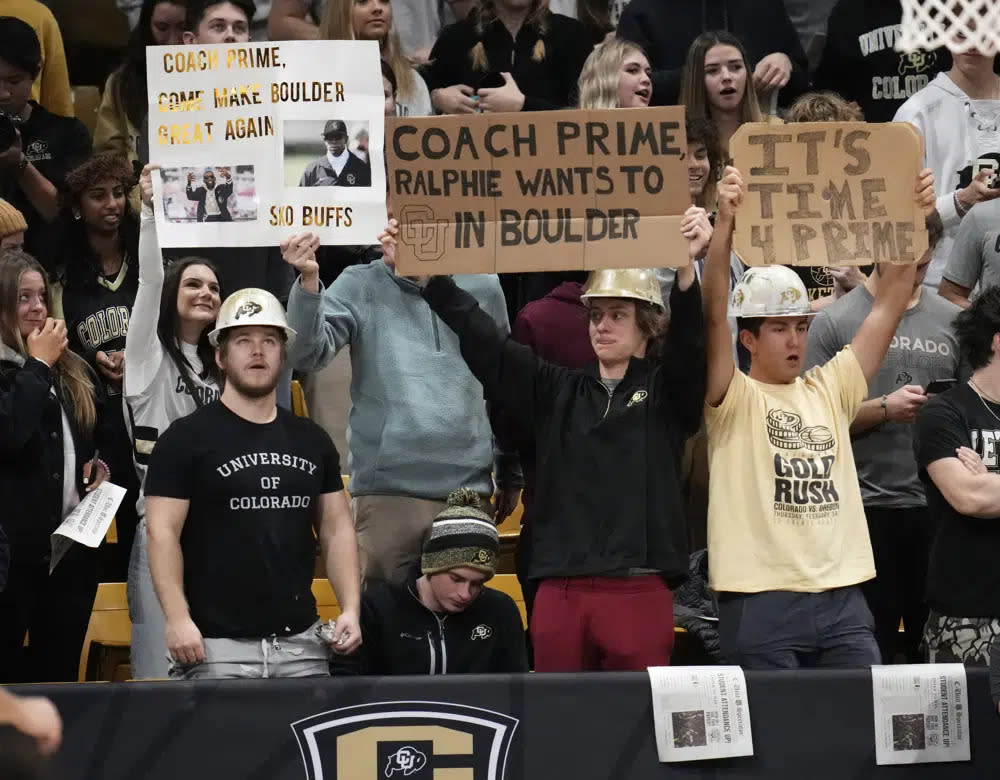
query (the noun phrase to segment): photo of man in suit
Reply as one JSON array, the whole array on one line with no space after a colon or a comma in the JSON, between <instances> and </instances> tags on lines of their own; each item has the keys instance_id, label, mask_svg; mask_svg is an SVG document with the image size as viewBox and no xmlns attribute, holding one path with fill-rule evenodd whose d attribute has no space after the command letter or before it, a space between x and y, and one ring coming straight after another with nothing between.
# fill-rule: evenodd
<instances>
[{"instance_id":1,"label":"photo of man in suit","mask_svg":"<svg viewBox=\"0 0 1000 780\"><path fill-rule=\"evenodd\" d=\"M196 218L198 222L229 222L233 220L228 208L228 201L233 192L233 181L228 168L219 168L220 172L225 180L224 184L217 184L214 168L205 168L203 175L203 186L194 187L195 173L188 172L186 191L188 200L198 201Z\"/></svg>"},{"instance_id":2,"label":"photo of man in suit","mask_svg":"<svg viewBox=\"0 0 1000 780\"><path fill-rule=\"evenodd\" d=\"M327 120L322 134L326 147L326 154L309 163L298 182L300 187L328 186L371 187L371 174L369 165L348 149L348 132L346 123L341 120Z\"/></svg>"}]
</instances>

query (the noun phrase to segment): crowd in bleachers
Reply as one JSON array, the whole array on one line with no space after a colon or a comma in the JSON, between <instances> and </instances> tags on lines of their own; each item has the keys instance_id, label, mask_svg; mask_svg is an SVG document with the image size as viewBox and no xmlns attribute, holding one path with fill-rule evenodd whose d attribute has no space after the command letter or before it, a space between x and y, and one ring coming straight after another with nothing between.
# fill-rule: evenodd
<instances>
[{"instance_id":1,"label":"crowd in bleachers","mask_svg":"<svg viewBox=\"0 0 1000 780\"><path fill-rule=\"evenodd\" d=\"M132 32L119 67L107 75L96 117L76 118L58 22L39 0L0 1L0 682L74 680L99 581L127 581L134 678L642 669L671 662L676 611L705 620L710 656L750 668L857 667L903 660L1000 665L1000 455L1000 83L994 52L895 52L902 10L892 0L576 0L118 0ZM374 246L334 248L305 233L272 248L195 247L160 251L152 207L155 149L148 148L146 46L273 40L376 40L380 45L387 116L686 106L690 207L680 225L690 251L681 268L416 278L395 274L395 221ZM732 250L732 232L745 195L742 174L730 164L729 141L742 124L866 120L911 122L924 137L925 155L913 196L925 215L931 249L912 266L747 268ZM76 544L50 572L50 534L83 497L107 479L129 490L116 516L116 556ZM213 222L240 213L241 170L208 168L169 180L179 218ZM508 596L484 587L498 570L501 524L522 505L517 560L529 631ZM332 120L321 168L335 185L346 164L367 166L368 142ZM321 623L310 592L318 549L341 609L335 626ZM287 412L291 372L305 387L314 419L348 419L327 429Z\"/></svg>"}]
</instances>

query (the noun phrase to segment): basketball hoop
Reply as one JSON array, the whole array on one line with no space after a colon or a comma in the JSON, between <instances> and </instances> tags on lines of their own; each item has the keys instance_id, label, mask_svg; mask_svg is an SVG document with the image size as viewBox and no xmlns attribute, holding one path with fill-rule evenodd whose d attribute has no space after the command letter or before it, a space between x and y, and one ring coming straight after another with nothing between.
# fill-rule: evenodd
<instances>
[{"instance_id":1,"label":"basketball hoop","mask_svg":"<svg viewBox=\"0 0 1000 780\"><path fill-rule=\"evenodd\" d=\"M1000 46L1000 0L901 0L903 11L901 35L896 44L896 49L903 52L912 52L918 49L931 50L942 46L959 53L975 49L985 53L996 52Z\"/></svg>"}]
</instances>

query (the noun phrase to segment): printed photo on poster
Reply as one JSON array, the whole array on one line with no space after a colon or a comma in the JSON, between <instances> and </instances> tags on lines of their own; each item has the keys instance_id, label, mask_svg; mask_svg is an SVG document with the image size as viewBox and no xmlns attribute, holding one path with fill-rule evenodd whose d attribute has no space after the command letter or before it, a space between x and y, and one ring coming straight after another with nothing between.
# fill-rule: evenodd
<instances>
[{"instance_id":1,"label":"printed photo on poster","mask_svg":"<svg viewBox=\"0 0 1000 780\"><path fill-rule=\"evenodd\" d=\"M243 222L255 222L258 217L258 198L254 165L182 167L161 169L163 210L167 221L171 223Z\"/></svg>"},{"instance_id":2,"label":"printed photo on poster","mask_svg":"<svg viewBox=\"0 0 1000 780\"><path fill-rule=\"evenodd\" d=\"M284 122L284 184L290 187L371 187L372 182L369 149L369 122L365 120L351 120L332 116L325 120L292 120Z\"/></svg>"}]
</instances>

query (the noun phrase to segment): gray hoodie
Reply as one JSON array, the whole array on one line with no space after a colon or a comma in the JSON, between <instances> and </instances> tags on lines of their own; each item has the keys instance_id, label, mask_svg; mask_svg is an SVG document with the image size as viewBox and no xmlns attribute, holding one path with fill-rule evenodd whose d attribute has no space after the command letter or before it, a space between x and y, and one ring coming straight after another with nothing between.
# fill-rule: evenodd
<instances>
[{"instance_id":1,"label":"gray hoodie","mask_svg":"<svg viewBox=\"0 0 1000 780\"><path fill-rule=\"evenodd\" d=\"M397 276L380 259L367 265L349 266L328 288L315 295L305 291L298 281L293 284L288 303L288 321L299 334L288 355L295 370L312 371L327 365L338 351L349 344L352 364L351 407L348 434L351 495L400 495L442 501L457 487L472 487L482 495L491 495L493 459L492 434L481 384L474 378L460 354L457 336L434 315L413 282ZM510 332L504 297L496 275L456 276L456 283L473 295L505 336Z\"/></svg>"}]
</instances>

